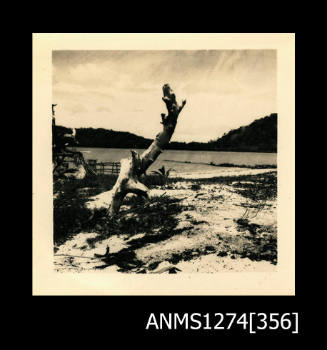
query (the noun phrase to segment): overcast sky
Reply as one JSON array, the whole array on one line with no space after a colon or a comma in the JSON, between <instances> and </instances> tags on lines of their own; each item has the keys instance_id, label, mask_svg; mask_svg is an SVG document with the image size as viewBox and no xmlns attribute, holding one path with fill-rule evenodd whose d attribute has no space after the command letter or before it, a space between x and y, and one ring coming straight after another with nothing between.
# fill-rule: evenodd
<instances>
[{"instance_id":1,"label":"overcast sky","mask_svg":"<svg viewBox=\"0 0 327 350\"><path fill-rule=\"evenodd\" d=\"M172 141L207 141L215 139L231 129L248 124L258 118L277 112L276 103L276 50L202 50L200 51L53 51L53 103L58 104L56 108L56 124L71 127L84 127L103 128L130 132L152 139L162 128L160 114L166 111L162 98L162 84L169 83L174 91L179 102L185 98L188 102L179 117L177 126Z\"/></svg>"}]
</instances>

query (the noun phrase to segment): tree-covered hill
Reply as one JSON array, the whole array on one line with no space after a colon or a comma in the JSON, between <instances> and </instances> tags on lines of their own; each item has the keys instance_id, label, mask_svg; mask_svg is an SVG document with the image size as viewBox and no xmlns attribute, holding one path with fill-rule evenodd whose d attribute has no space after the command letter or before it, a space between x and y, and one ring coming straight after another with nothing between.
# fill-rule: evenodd
<instances>
[{"instance_id":1,"label":"tree-covered hill","mask_svg":"<svg viewBox=\"0 0 327 350\"><path fill-rule=\"evenodd\" d=\"M256 120L247 126L243 126L237 129L234 129L225 134L220 138L205 143L201 142L171 142L166 149L187 150L229 151L266 152L277 152L277 114L275 113L268 116ZM131 133L104 129L100 128L96 129L92 128L80 128L76 130L76 135L75 139L80 147L120 148L138 148L142 149L146 148L151 144L152 140ZM61 126L56 126L56 129L62 133L72 133L72 130Z\"/></svg>"},{"instance_id":2,"label":"tree-covered hill","mask_svg":"<svg viewBox=\"0 0 327 350\"><path fill-rule=\"evenodd\" d=\"M277 114L274 113L268 116L256 120L247 126L243 126L237 129L234 129L225 134L220 138L213 142L210 142L214 149L218 150L259 152L277 152Z\"/></svg>"},{"instance_id":3,"label":"tree-covered hill","mask_svg":"<svg viewBox=\"0 0 327 350\"><path fill-rule=\"evenodd\" d=\"M112 130L87 128L77 129L76 135L76 139L79 143L80 146L89 147L117 148L147 148L151 144L152 140L127 132L116 131Z\"/></svg>"}]
</instances>

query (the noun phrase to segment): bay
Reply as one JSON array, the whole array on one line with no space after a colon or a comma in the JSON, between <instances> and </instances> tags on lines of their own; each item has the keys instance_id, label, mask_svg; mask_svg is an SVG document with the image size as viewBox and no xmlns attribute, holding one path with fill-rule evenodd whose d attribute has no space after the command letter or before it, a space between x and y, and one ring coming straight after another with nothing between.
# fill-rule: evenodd
<instances>
[{"instance_id":1,"label":"bay","mask_svg":"<svg viewBox=\"0 0 327 350\"><path fill-rule=\"evenodd\" d=\"M210 163L218 164L227 163L231 164L252 166L259 165L277 165L277 153L238 152L197 151L179 150L165 150L151 166L148 170L148 172L159 169L163 166L167 169L172 168L178 173L187 172L194 172L194 173L212 169L212 165ZM122 158L130 157L130 149L112 148L93 148L77 147L76 149L83 153L85 159L95 159L99 162L119 162ZM142 149L135 149L140 155L144 150Z\"/></svg>"}]
</instances>

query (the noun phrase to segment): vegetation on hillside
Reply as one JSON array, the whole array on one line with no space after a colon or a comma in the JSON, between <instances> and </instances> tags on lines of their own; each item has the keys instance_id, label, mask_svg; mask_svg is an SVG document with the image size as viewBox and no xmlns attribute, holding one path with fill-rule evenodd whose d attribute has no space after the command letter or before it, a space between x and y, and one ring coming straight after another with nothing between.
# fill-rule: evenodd
<instances>
[{"instance_id":1,"label":"vegetation on hillside","mask_svg":"<svg viewBox=\"0 0 327 350\"><path fill-rule=\"evenodd\" d=\"M258 152L277 152L277 114L275 113L268 116L256 120L247 126L243 126L237 129L233 129L219 138L206 142L170 142L166 149L183 150L229 151ZM131 133L104 129L100 128L96 129L92 128L77 128L75 138L80 147L118 148L130 148L143 149L148 148L152 140ZM61 133L71 133L71 130L62 126L56 126Z\"/></svg>"},{"instance_id":2,"label":"vegetation on hillside","mask_svg":"<svg viewBox=\"0 0 327 350\"><path fill-rule=\"evenodd\" d=\"M256 120L249 125L232 130L212 143L214 148L218 150L264 152L277 152L277 114L275 113L268 116Z\"/></svg>"}]
</instances>

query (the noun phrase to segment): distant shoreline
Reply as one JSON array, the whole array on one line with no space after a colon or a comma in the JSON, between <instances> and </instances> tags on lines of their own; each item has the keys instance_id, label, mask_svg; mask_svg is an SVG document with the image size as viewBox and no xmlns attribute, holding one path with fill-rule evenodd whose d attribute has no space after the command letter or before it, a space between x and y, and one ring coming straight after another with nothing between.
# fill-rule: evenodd
<instances>
[{"instance_id":1,"label":"distant shoreline","mask_svg":"<svg viewBox=\"0 0 327 350\"><path fill-rule=\"evenodd\" d=\"M277 114L275 113L268 116L258 119L246 126L242 126L237 129L233 129L223 135L215 140L210 140L206 142L190 141L191 142L177 141L172 141L166 146L166 150L194 151L217 152L238 152L261 153L277 153ZM100 128L95 129L90 128L75 128L75 140L80 147L105 148L116 148L119 144L119 148L126 149L134 148L141 149L147 149L153 141L153 138L147 138L128 132L118 131ZM56 128L57 132L70 134L73 132L68 128L57 125Z\"/></svg>"},{"instance_id":2,"label":"distant shoreline","mask_svg":"<svg viewBox=\"0 0 327 350\"><path fill-rule=\"evenodd\" d=\"M187 149L174 149L168 148L163 150L164 151L180 151L201 152L223 152L242 153L254 153L277 154L278 152L259 151L253 150L252 151L248 150L224 150L218 149L220 150L208 149L191 149L193 150ZM105 147L87 146L83 146L79 145L75 147L78 148L90 148L109 149L129 149L144 150L147 148L127 147Z\"/></svg>"},{"instance_id":3,"label":"distant shoreline","mask_svg":"<svg viewBox=\"0 0 327 350\"><path fill-rule=\"evenodd\" d=\"M273 169L277 168L277 165L271 164L248 165L243 164L237 165L239 164L229 163L221 163L217 164L212 162L208 163L200 162L182 161L174 160L170 160L166 159L163 161L170 162L179 163L192 164L196 164L209 165L217 167L235 167L240 168L259 169L268 169L272 168Z\"/></svg>"}]
</instances>

